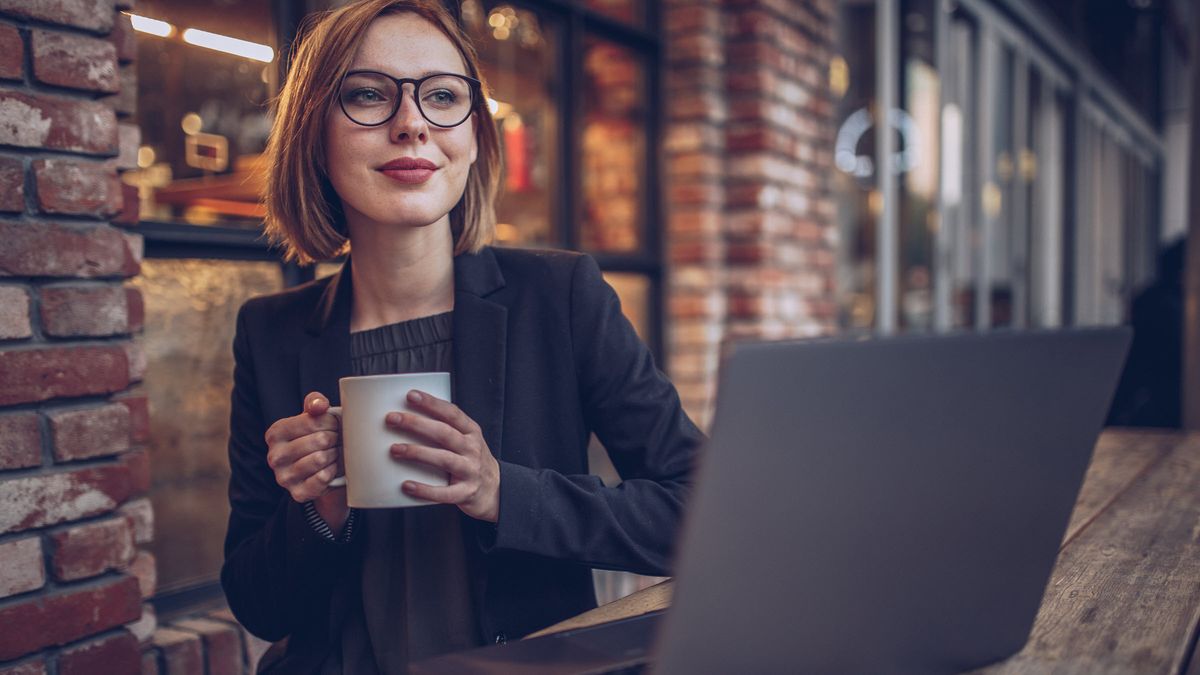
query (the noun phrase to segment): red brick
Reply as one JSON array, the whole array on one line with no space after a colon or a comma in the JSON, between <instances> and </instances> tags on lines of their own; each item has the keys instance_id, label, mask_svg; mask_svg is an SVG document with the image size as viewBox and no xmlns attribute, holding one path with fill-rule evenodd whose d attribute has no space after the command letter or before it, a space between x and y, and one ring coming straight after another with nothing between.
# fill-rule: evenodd
<instances>
[{"instance_id":1,"label":"red brick","mask_svg":"<svg viewBox=\"0 0 1200 675\"><path fill-rule=\"evenodd\" d=\"M176 621L171 627L199 634L204 648L204 661L208 675L240 675L242 668L241 660L242 652L239 631L235 626L201 618Z\"/></svg>"},{"instance_id":2,"label":"red brick","mask_svg":"<svg viewBox=\"0 0 1200 675\"><path fill-rule=\"evenodd\" d=\"M0 285L0 339L18 339L31 337L32 331L30 320L30 308L29 295L24 287L16 286Z\"/></svg>"},{"instance_id":3,"label":"red brick","mask_svg":"<svg viewBox=\"0 0 1200 675\"><path fill-rule=\"evenodd\" d=\"M73 587L50 596L41 596L0 609L0 624L6 627L0 633L0 659L12 659L54 645L63 645L137 619L141 611L140 596L136 580L129 575L112 581Z\"/></svg>"},{"instance_id":4,"label":"red brick","mask_svg":"<svg viewBox=\"0 0 1200 675\"><path fill-rule=\"evenodd\" d=\"M668 189L668 197L672 205L705 206L720 206L721 184L715 180L685 184L674 183Z\"/></svg>"},{"instance_id":5,"label":"red brick","mask_svg":"<svg viewBox=\"0 0 1200 675\"><path fill-rule=\"evenodd\" d=\"M678 63L697 63L712 66L722 66L725 60L721 42L720 35L700 32L693 32L672 39L669 44L669 58L673 64Z\"/></svg>"},{"instance_id":6,"label":"red brick","mask_svg":"<svg viewBox=\"0 0 1200 675\"><path fill-rule=\"evenodd\" d=\"M148 599L155 593L157 580L156 569L156 559L151 552L139 549L128 569L138 580L140 589L143 599Z\"/></svg>"},{"instance_id":7,"label":"red brick","mask_svg":"<svg viewBox=\"0 0 1200 675\"><path fill-rule=\"evenodd\" d=\"M116 93L119 89L116 46L106 38L94 37L85 35L35 29L31 33L31 48L34 78L43 83L76 89L106 93Z\"/></svg>"},{"instance_id":8,"label":"red brick","mask_svg":"<svg viewBox=\"0 0 1200 675\"><path fill-rule=\"evenodd\" d=\"M137 187L121 182L121 196L122 204L121 211L111 218L112 222L124 225L136 225L139 220L140 214L140 200L138 194Z\"/></svg>"},{"instance_id":9,"label":"red brick","mask_svg":"<svg viewBox=\"0 0 1200 675\"><path fill-rule=\"evenodd\" d=\"M119 454L129 449L130 439L130 414L126 407L115 402L105 405L48 412L55 461L62 462L100 456Z\"/></svg>"},{"instance_id":10,"label":"red brick","mask_svg":"<svg viewBox=\"0 0 1200 675\"><path fill-rule=\"evenodd\" d=\"M42 462L42 444L39 418L37 414L32 412L20 412L0 415L0 469L12 469L39 466Z\"/></svg>"},{"instance_id":11,"label":"red brick","mask_svg":"<svg viewBox=\"0 0 1200 675\"><path fill-rule=\"evenodd\" d=\"M6 90L0 92L0 144L71 151L114 156L117 150L117 134L116 117L111 107L99 102Z\"/></svg>"},{"instance_id":12,"label":"red brick","mask_svg":"<svg viewBox=\"0 0 1200 675\"><path fill-rule=\"evenodd\" d=\"M201 638L193 633L166 628L161 628L155 632L152 641L153 645L161 651L166 673L170 675L198 675L204 672Z\"/></svg>"},{"instance_id":13,"label":"red brick","mask_svg":"<svg viewBox=\"0 0 1200 675\"><path fill-rule=\"evenodd\" d=\"M40 295L41 315L43 328L46 334L58 337L103 336L129 333L129 313L127 303L128 294L123 286L117 285L67 286L43 286Z\"/></svg>"},{"instance_id":14,"label":"red brick","mask_svg":"<svg viewBox=\"0 0 1200 675\"><path fill-rule=\"evenodd\" d=\"M149 440L150 434L148 399L144 391L137 389L118 394L111 399L127 407L130 414L130 433L131 441L135 443L143 443Z\"/></svg>"},{"instance_id":15,"label":"red brick","mask_svg":"<svg viewBox=\"0 0 1200 675\"><path fill-rule=\"evenodd\" d=\"M141 144L141 134L140 129L136 124L128 123L118 123L118 138L119 152L116 165L119 171L138 169L137 160L138 151Z\"/></svg>"},{"instance_id":16,"label":"red brick","mask_svg":"<svg viewBox=\"0 0 1200 675\"><path fill-rule=\"evenodd\" d=\"M108 571L122 568L132 561L135 552L129 520L123 517L109 519L73 527L53 533L50 537L52 551L51 570L57 581L71 581L95 576Z\"/></svg>"},{"instance_id":17,"label":"red brick","mask_svg":"<svg viewBox=\"0 0 1200 675\"><path fill-rule=\"evenodd\" d=\"M144 299L142 291L136 287L126 286L125 289L126 297L127 319L127 327L130 332L136 332L142 330L144 323Z\"/></svg>"},{"instance_id":18,"label":"red brick","mask_svg":"<svg viewBox=\"0 0 1200 675\"><path fill-rule=\"evenodd\" d=\"M4 563L0 568L0 599L41 588L45 585L46 579L42 545L40 537L34 536L6 542L0 545L0 558Z\"/></svg>"},{"instance_id":19,"label":"red brick","mask_svg":"<svg viewBox=\"0 0 1200 675\"><path fill-rule=\"evenodd\" d=\"M137 640L129 631L122 629L112 634L62 651L58 659L58 675L91 675L97 673L129 674L139 672L141 659L140 650Z\"/></svg>"},{"instance_id":20,"label":"red brick","mask_svg":"<svg viewBox=\"0 0 1200 675\"><path fill-rule=\"evenodd\" d=\"M109 394L126 388L129 383L130 365L124 347L105 345L0 351L0 405L41 401L59 397L80 396L94 394Z\"/></svg>"},{"instance_id":21,"label":"red brick","mask_svg":"<svg viewBox=\"0 0 1200 675\"><path fill-rule=\"evenodd\" d=\"M664 24L666 31L669 35L684 35L697 32L707 32L720 35L723 29L724 17L720 7L714 4L704 4L697 3L685 6L668 7L664 12Z\"/></svg>"},{"instance_id":22,"label":"red brick","mask_svg":"<svg viewBox=\"0 0 1200 675\"><path fill-rule=\"evenodd\" d=\"M113 0L0 0L0 11L18 16L105 33L111 30L113 18Z\"/></svg>"},{"instance_id":23,"label":"red brick","mask_svg":"<svg viewBox=\"0 0 1200 675\"><path fill-rule=\"evenodd\" d=\"M673 208L668 218L668 230L671 235L715 235L720 232L721 224L721 212L716 209L709 209L705 208L693 209Z\"/></svg>"},{"instance_id":24,"label":"red brick","mask_svg":"<svg viewBox=\"0 0 1200 675\"><path fill-rule=\"evenodd\" d=\"M55 159L35 160L32 166L37 188L37 199L39 208L43 213L104 216L116 214L121 209L121 191L115 167L109 163L78 162Z\"/></svg>"},{"instance_id":25,"label":"red brick","mask_svg":"<svg viewBox=\"0 0 1200 675\"><path fill-rule=\"evenodd\" d=\"M3 483L4 495L4 508L0 510L0 534L30 529L79 519L111 511L129 497L129 478L127 469L116 464L77 470L8 479Z\"/></svg>"},{"instance_id":26,"label":"red brick","mask_svg":"<svg viewBox=\"0 0 1200 675\"><path fill-rule=\"evenodd\" d=\"M54 276L71 277L132 276L140 266L134 260L136 253L130 250L130 243L120 230L106 225L9 222L0 221L0 239L5 245L0 247L0 276Z\"/></svg>"},{"instance_id":27,"label":"red brick","mask_svg":"<svg viewBox=\"0 0 1200 675\"><path fill-rule=\"evenodd\" d=\"M145 449L127 452L121 455L120 461L129 469L131 484L131 495L143 495L149 492L151 484L150 457Z\"/></svg>"},{"instance_id":28,"label":"red brick","mask_svg":"<svg viewBox=\"0 0 1200 675\"><path fill-rule=\"evenodd\" d=\"M153 509L149 499L144 498L134 499L121 506L119 510L122 515L129 519L132 528L135 544L147 544L153 541L154 521Z\"/></svg>"},{"instance_id":29,"label":"red brick","mask_svg":"<svg viewBox=\"0 0 1200 675\"><path fill-rule=\"evenodd\" d=\"M7 212L21 212L25 210L25 192L24 188L25 174L23 162L20 158L0 157L0 211Z\"/></svg>"},{"instance_id":30,"label":"red brick","mask_svg":"<svg viewBox=\"0 0 1200 675\"><path fill-rule=\"evenodd\" d=\"M129 382L140 382L143 380L147 366L147 360L140 340L135 339L123 344L124 349L126 353L128 366L129 366L128 375Z\"/></svg>"},{"instance_id":31,"label":"red brick","mask_svg":"<svg viewBox=\"0 0 1200 675\"><path fill-rule=\"evenodd\" d=\"M6 24L0 24L0 79L21 80L23 75L24 45L18 30L13 26Z\"/></svg>"},{"instance_id":32,"label":"red brick","mask_svg":"<svg viewBox=\"0 0 1200 675\"><path fill-rule=\"evenodd\" d=\"M134 61L137 57L137 49L136 34L132 27L131 17L124 13L118 13L115 17L113 29L109 36L116 50L118 62L122 64Z\"/></svg>"},{"instance_id":33,"label":"red brick","mask_svg":"<svg viewBox=\"0 0 1200 675\"><path fill-rule=\"evenodd\" d=\"M41 659L27 662L12 666L0 667L0 675L46 675L47 671L45 661Z\"/></svg>"}]
</instances>

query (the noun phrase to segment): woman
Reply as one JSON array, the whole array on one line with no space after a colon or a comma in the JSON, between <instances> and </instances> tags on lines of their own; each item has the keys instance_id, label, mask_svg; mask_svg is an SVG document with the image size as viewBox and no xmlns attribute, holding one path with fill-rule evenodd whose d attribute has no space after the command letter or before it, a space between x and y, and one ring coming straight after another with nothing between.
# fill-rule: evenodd
<instances>
[{"instance_id":1,"label":"woman","mask_svg":"<svg viewBox=\"0 0 1200 675\"><path fill-rule=\"evenodd\" d=\"M473 49L436 0L367 0L318 16L299 41L269 143L268 230L301 262L331 259L350 249L351 258L337 275L245 303L238 316L230 444L232 506L221 579L230 607L249 631L267 640L288 639L284 655L268 667L283 672L401 672L412 659L519 637L595 606L591 567L666 575L700 433L682 410L676 393L636 336L592 258L574 253L489 248L499 161L498 142ZM343 375L450 370L454 403L426 397L409 403L425 416L389 414L387 423L415 434L426 443L392 447L395 458L426 463L450 473L450 485L439 488L408 482L397 488L438 505L404 509L351 511L344 490L328 484L339 472L339 421L327 411ZM593 432L603 441L624 481L612 489L587 473L587 441Z\"/></svg>"}]
</instances>

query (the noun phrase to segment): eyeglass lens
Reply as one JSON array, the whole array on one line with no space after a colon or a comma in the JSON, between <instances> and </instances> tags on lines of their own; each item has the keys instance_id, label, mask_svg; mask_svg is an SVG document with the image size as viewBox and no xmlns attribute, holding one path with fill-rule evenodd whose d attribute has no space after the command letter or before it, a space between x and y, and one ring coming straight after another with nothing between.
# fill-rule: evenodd
<instances>
[{"instance_id":1,"label":"eyeglass lens","mask_svg":"<svg viewBox=\"0 0 1200 675\"><path fill-rule=\"evenodd\" d=\"M339 94L342 107L351 120L363 125L379 125L390 119L400 106L400 92L395 81L383 75L374 73L354 73L345 78ZM464 121L470 113L472 100L470 83L466 79L450 74L433 77L422 81L416 94L419 109L429 122L442 127L454 126Z\"/></svg>"}]
</instances>

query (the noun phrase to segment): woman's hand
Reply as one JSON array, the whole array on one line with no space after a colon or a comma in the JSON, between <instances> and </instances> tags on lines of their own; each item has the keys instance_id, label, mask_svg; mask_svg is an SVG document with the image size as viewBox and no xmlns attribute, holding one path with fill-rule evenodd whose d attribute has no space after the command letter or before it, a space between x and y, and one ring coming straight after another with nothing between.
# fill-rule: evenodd
<instances>
[{"instance_id":1,"label":"woman's hand","mask_svg":"<svg viewBox=\"0 0 1200 675\"><path fill-rule=\"evenodd\" d=\"M329 412L329 399L318 392L313 392L304 398L303 413L276 421L267 431L265 437L268 447L267 462L274 472L277 483L286 489L294 500L300 503L312 500L318 512L335 533L339 533L349 513L345 488L331 488L328 483L342 473L340 419Z\"/></svg>"},{"instance_id":2,"label":"woman's hand","mask_svg":"<svg viewBox=\"0 0 1200 675\"><path fill-rule=\"evenodd\" d=\"M454 404L422 392L412 391L408 397L409 406L428 417L398 412L388 413L386 423L393 428L413 434L425 440L429 445L398 443L391 447L391 455L397 459L419 462L446 471L449 475L449 483L445 488L406 480L401 487L410 496L435 502L456 505L470 517L490 522L497 522L499 511L499 465L484 440L479 425Z\"/></svg>"}]
</instances>

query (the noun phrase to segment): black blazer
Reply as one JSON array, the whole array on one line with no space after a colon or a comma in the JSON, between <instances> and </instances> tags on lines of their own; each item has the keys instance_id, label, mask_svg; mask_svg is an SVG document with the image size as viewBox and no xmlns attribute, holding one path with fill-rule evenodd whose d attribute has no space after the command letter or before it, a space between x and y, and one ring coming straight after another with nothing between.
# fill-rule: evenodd
<instances>
[{"instance_id":1,"label":"black blazer","mask_svg":"<svg viewBox=\"0 0 1200 675\"><path fill-rule=\"evenodd\" d=\"M596 606L590 567L667 576L694 461L703 436L682 409L676 392L620 310L619 301L592 258L573 252L487 248L454 258L453 387L455 401L479 426L500 467L500 516L495 525L463 516L472 596L484 643L514 639ZM239 312L233 347L235 362L229 449L231 511L221 580L230 608L249 632L273 642L289 635L288 672L313 668L324 659L356 591L363 536L343 545L322 539L305 521L300 507L276 482L266 460L265 429L278 419L299 414L305 394L316 390L339 402L338 378L349 375L350 272L348 263L340 273L273 295L249 299ZM624 482L610 489L588 472L587 445L593 431L605 446Z\"/></svg>"}]
</instances>

